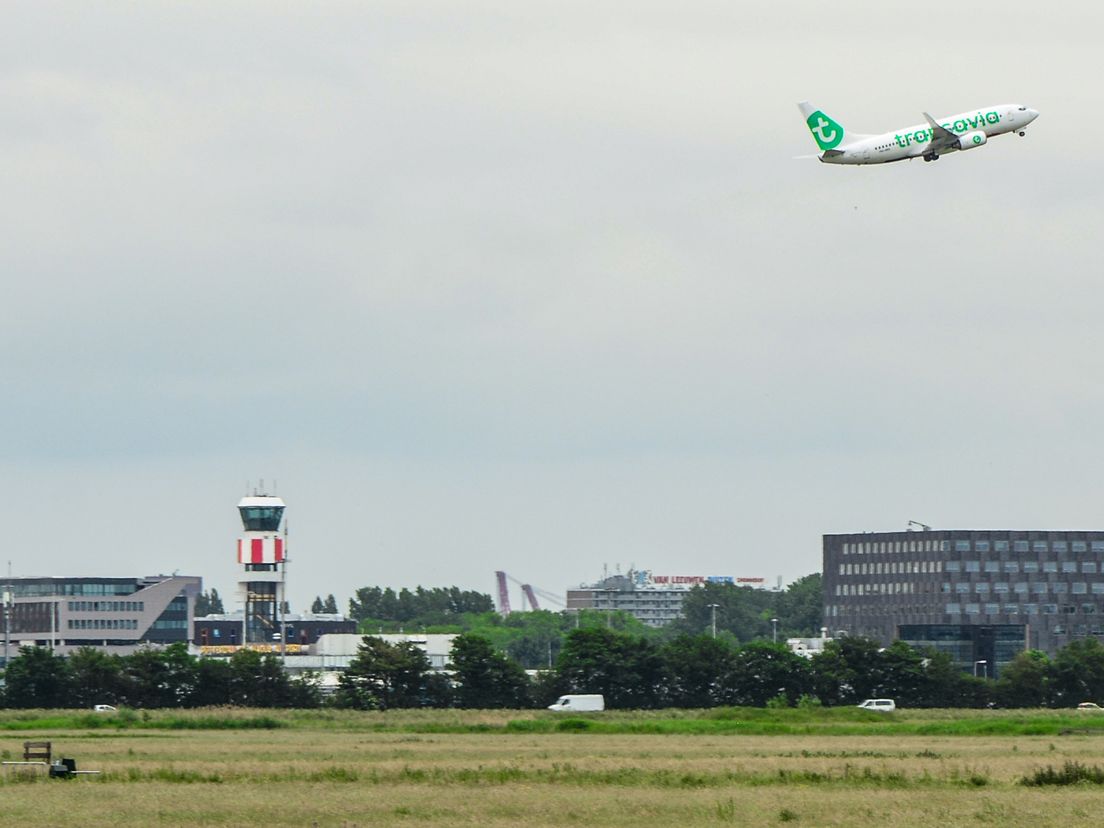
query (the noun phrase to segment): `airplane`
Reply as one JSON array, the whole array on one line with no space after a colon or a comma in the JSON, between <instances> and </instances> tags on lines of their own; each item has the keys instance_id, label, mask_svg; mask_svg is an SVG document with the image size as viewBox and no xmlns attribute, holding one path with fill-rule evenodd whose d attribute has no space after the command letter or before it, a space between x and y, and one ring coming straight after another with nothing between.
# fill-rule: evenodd
<instances>
[{"instance_id":1,"label":"airplane","mask_svg":"<svg viewBox=\"0 0 1104 828\"><path fill-rule=\"evenodd\" d=\"M798 106L821 152L818 158L823 163L857 165L885 163L921 157L927 162L936 160L943 154L971 149L984 145L991 137L1014 132L1024 137L1026 127L1038 117L1038 111L1019 104L1006 104L987 107L938 119L924 112L925 123L877 135L850 133L840 123L804 100Z\"/></svg>"}]
</instances>

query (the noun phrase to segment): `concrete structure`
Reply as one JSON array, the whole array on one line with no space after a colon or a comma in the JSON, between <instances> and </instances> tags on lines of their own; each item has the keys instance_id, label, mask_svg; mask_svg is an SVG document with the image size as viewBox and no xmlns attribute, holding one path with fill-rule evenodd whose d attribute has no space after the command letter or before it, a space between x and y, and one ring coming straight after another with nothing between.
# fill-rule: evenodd
<instances>
[{"instance_id":1,"label":"concrete structure","mask_svg":"<svg viewBox=\"0 0 1104 828\"><path fill-rule=\"evenodd\" d=\"M129 654L141 645L165 645L189 640L195 596L202 590L202 578L192 576L162 575L143 577L24 577L10 579L5 587L5 641L9 642L6 657L15 657L20 646L51 647L61 655L81 647L90 646L119 654Z\"/></svg>"},{"instance_id":2,"label":"concrete structure","mask_svg":"<svg viewBox=\"0 0 1104 828\"><path fill-rule=\"evenodd\" d=\"M937 530L933 531L824 535L823 540L825 623L833 635L866 635L887 644L896 639L947 651L963 669L993 677L1019 651L1032 647L1053 656L1059 648L1078 638L1104 635L1104 531Z\"/></svg>"},{"instance_id":3,"label":"concrete structure","mask_svg":"<svg viewBox=\"0 0 1104 828\"><path fill-rule=\"evenodd\" d=\"M285 505L281 498L259 494L240 500L238 507L244 530L237 543L238 562L244 568L238 584L238 599L244 608L244 642L249 643L269 643L281 630L280 613L285 601L286 537L279 536Z\"/></svg>"},{"instance_id":4,"label":"concrete structure","mask_svg":"<svg viewBox=\"0 0 1104 828\"><path fill-rule=\"evenodd\" d=\"M630 569L627 574L608 576L594 584L567 590L567 611L587 609L602 611L625 611L648 626L660 627L681 616L683 600L687 592L695 586L707 583L725 583L746 586L763 587L766 582L764 578L734 578L730 576L687 576L653 575L651 571Z\"/></svg>"}]
</instances>

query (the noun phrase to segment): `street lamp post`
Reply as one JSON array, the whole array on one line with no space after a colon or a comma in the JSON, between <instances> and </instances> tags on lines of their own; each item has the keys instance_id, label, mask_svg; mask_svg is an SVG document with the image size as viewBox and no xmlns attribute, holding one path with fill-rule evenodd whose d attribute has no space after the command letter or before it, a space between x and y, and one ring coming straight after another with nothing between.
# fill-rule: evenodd
<instances>
[{"instance_id":1,"label":"street lamp post","mask_svg":"<svg viewBox=\"0 0 1104 828\"><path fill-rule=\"evenodd\" d=\"M978 660L974 662L974 678L978 677L978 666L981 665L983 669L983 675L987 674L986 664L987 666L987 660Z\"/></svg>"},{"instance_id":2,"label":"street lamp post","mask_svg":"<svg viewBox=\"0 0 1104 828\"><path fill-rule=\"evenodd\" d=\"M711 635L714 640L716 637L716 610L720 604L712 603L707 605L711 611Z\"/></svg>"},{"instance_id":3,"label":"street lamp post","mask_svg":"<svg viewBox=\"0 0 1104 828\"><path fill-rule=\"evenodd\" d=\"M772 629L772 639L773 643L777 643L777 631L778 617L771 617Z\"/></svg>"}]
</instances>

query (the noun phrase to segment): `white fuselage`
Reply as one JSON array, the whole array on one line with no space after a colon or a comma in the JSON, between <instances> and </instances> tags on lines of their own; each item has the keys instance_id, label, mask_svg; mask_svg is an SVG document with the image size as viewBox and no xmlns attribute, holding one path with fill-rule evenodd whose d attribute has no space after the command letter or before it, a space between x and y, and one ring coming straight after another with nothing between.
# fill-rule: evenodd
<instances>
[{"instance_id":1,"label":"white fuselage","mask_svg":"<svg viewBox=\"0 0 1104 828\"><path fill-rule=\"evenodd\" d=\"M837 149L819 155L821 162L839 164L877 164L922 157L931 153L932 127L928 124L918 124L878 135L849 135ZM987 139L1002 134L1022 131L1038 116L1038 112L1019 104L1004 104L936 119L939 125L959 136L982 131ZM940 147L938 155L956 151L959 147Z\"/></svg>"}]
</instances>

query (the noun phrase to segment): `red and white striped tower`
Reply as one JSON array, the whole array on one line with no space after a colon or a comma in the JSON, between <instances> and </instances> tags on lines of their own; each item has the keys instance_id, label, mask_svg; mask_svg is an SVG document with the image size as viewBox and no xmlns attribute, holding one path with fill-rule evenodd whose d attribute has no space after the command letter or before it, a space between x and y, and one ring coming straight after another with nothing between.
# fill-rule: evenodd
<instances>
[{"instance_id":1,"label":"red and white striped tower","mask_svg":"<svg viewBox=\"0 0 1104 828\"><path fill-rule=\"evenodd\" d=\"M238 562L243 568L242 577L238 584L239 599L244 606L243 643L271 643L277 634L281 634L280 609L284 599L284 569L286 562L285 537L281 536L280 529L285 505L281 498L260 494L242 498L238 505L244 531L238 539Z\"/></svg>"}]
</instances>

